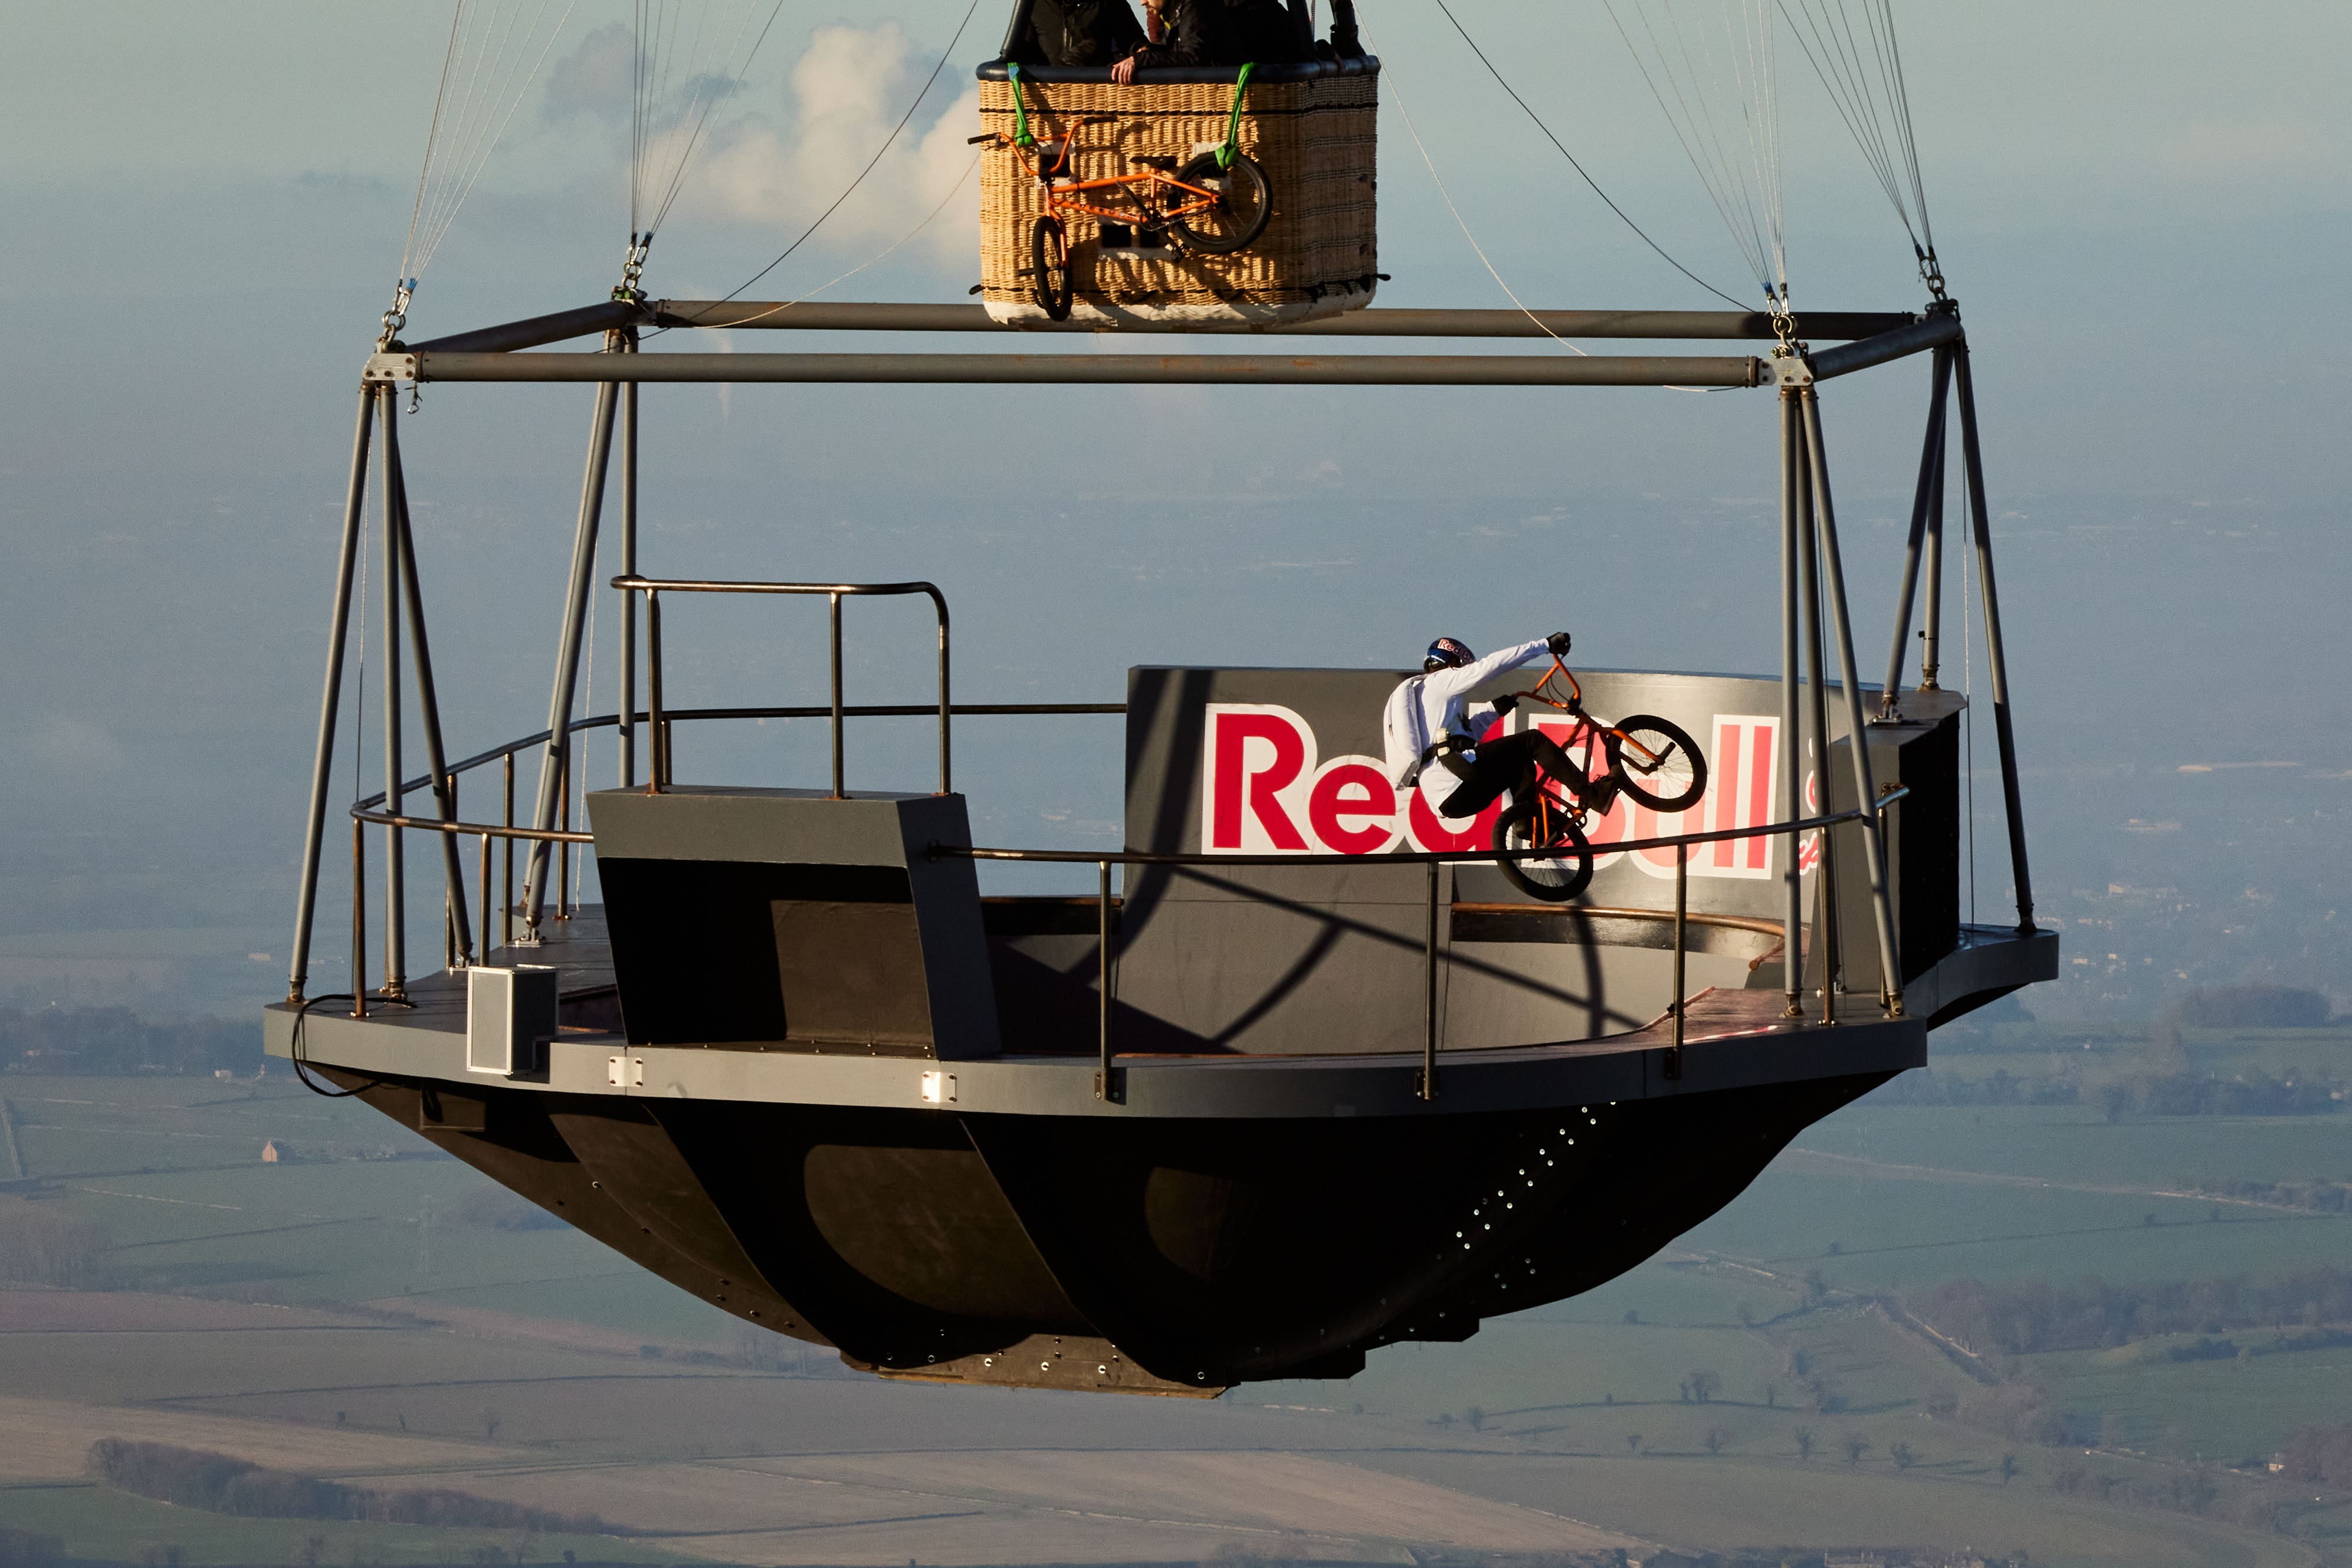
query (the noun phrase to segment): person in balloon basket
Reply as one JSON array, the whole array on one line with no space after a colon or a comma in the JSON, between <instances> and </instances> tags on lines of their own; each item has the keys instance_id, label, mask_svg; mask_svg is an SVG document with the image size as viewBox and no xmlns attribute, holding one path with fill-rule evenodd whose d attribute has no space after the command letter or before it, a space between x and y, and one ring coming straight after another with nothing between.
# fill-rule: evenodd
<instances>
[{"instance_id":1,"label":"person in balloon basket","mask_svg":"<svg viewBox=\"0 0 2352 1568\"><path fill-rule=\"evenodd\" d=\"M1127 0L1033 0L1024 25L1007 58L1019 64L1055 67L1104 67L1127 57L1146 42L1144 30Z\"/></svg>"},{"instance_id":2,"label":"person in balloon basket","mask_svg":"<svg viewBox=\"0 0 2352 1568\"><path fill-rule=\"evenodd\" d=\"M1517 699L1508 693L1490 702L1469 703L1468 694L1486 680L1546 656L1563 657L1570 647L1570 634L1560 632L1477 658L1466 644L1449 637L1439 637L1428 647L1422 672L1397 685L1384 707L1382 728L1387 773L1400 788L1417 788L1442 818L1473 818L1507 792L1520 794L1536 787L1538 768L1580 792L1584 776L1555 741L1535 729L1483 741L1485 730L1516 706Z\"/></svg>"},{"instance_id":3,"label":"person in balloon basket","mask_svg":"<svg viewBox=\"0 0 2352 1568\"><path fill-rule=\"evenodd\" d=\"M1314 52L1302 13L1295 14L1280 0L1144 0L1147 40L1112 66L1112 79L1122 85L1131 83L1136 69L1289 63L1312 58Z\"/></svg>"}]
</instances>

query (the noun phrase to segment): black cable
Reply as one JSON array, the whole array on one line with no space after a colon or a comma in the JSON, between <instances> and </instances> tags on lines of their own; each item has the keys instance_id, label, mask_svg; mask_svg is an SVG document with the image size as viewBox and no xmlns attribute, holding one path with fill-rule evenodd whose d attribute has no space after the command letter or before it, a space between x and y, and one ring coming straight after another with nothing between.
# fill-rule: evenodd
<instances>
[{"instance_id":1,"label":"black cable","mask_svg":"<svg viewBox=\"0 0 2352 1568\"><path fill-rule=\"evenodd\" d=\"M312 1008L328 1002L356 1002L352 994L329 994L310 998L301 1004L296 1015L289 1044L289 1058L298 1078L308 1089L323 1098L336 1099L355 1097L373 1088L381 1087L381 1080L371 1080L353 1089L335 1089L323 1087L310 1076L305 1057L306 1016Z\"/></svg>"},{"instance_id":2,"label":"black cable","mask_svg":"<svg viewBox=\"0 0 2352 1568\"><path fill-rule=\"evenodd\" d=\"M1657 254L1692 282L1740 310L1750 310L1753 307L1706 282L1664 250L1612 199L1521 96L1508 83L1452 12L1445 0L1436 0L1439 7L1501 87L1524 111L1606 205Z\"/></svg>"},{"instance_id":3,"label":"black cable","mask_svg":"<svg viewBox=\"0 0 2352 1568\"><path fill-rule=\"evenodd\" d=\"M972 0L964 17L913 102L877 152L845 191L782 253L746 281L722 297L719 302L731 301L792 256L863 183L882 160L919 108L954 51L977 8L979 0ZM647 336L671 330L662 327Z\"/></svg>"}]
</instances>

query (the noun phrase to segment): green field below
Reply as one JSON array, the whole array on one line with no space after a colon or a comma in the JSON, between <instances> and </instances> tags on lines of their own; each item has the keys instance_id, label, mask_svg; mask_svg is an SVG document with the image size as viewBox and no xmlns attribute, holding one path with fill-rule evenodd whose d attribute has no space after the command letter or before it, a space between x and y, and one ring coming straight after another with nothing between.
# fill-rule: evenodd
<instances>
[{"instance_id":1,"label":"green field below","mask_svg":"<svg viewBox=\"0 0 2352 1568\"><path fill-rule=\"evenodd\" d=\"M70 1557L86 1561L136 1563L152 1549L178 1547L191 1568L255 1564L448 1564L479 1560L477 1553L496 1552L502 1562L562 1563L568 1552L582 1563L670 1563L690 1561L652 1544L608 1535L529 1532L333 1521L242 1519L157 1502L90 1483L0 1485L0 1526L57 1536L66 1542Z\"/></svg>"}]
</instances>

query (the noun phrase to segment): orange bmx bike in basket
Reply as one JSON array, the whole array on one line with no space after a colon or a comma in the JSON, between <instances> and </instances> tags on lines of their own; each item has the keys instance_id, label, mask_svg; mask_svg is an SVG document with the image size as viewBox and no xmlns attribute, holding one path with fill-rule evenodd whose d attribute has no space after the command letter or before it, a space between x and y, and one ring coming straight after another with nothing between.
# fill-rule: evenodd
<instances>
[{"instance_id":1,"label":"orange bmx bike in basket","mask_svg":"<svg viewBox=\"0 0 2352 1568\"><path fill-rule=\"evenodd\" d=\"M996 132L968 139L970 144L995 143L1008 149L1045 190L1045 210L1032 226L1030 279L1035 302L1053 321L1067 320L1076 290L1070 267L1069 221L1077 216L1128 226L1139 236L1162 237L1185 250L1219 256L1243 250L1261 237L1272 214L1268 182L1261 167L1229 139L1177 166L1174 157L1135 156L1130 168L1118 174L1081 180L1070 173L1081 130L1092 124L1118 122L1118 115L1095 114L1080 117L1055 141L1037 141L1028 132L1025 111L1020 113L1016 132Z\"/></svg>"},{"instance_id":2,"label":"orange bmx bike in basket","mask_svg":"<svg viewBox=\"0 0 2352 1568\"><path fill-rule=\"evenodd\" d=\"M1580 684L1557 656L1552 668L1528 691L1517 694L1520 701L1540 703L1569 714L1573 724L1560 743L1578 776L1559 779L1537 768L1534 787L1516 792L1511 805L1496 821L1492 847L1502 853L1558 847L1558 858L1501 858L1496 864L1521 891L1546 901L1563 901L1581 892L1593 876L1593 854L1582 826L1591 816L1607 815L1622 794L1659 812L1679 812L1697 803L1707 784L1707 761L1689 734L1673 722L1653 715L1630 715L1612 723L1600 721L1582 708Z\"/></svg>"}]
</instances>

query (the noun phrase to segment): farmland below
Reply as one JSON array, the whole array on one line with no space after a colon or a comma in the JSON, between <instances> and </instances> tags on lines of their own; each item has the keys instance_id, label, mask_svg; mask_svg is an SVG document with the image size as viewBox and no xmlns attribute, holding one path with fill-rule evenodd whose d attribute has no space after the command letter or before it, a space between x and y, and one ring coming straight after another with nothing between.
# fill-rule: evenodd
<instances>
[{"instance_id":1,"label":"farmland below","mask_svg":"<svg viewBox=\"0 0 2352 1568\"><path fill-rule=\"evenodd\" d=\"M1489 1322L1468 1342L1393 1346L1349 1382L1249 1384L1212 1404L897 1385L846 1371L826 1352L751 1331L646 1275L355 1103L320 1100L251 1060L201 1075L6 1072L0 1093L0 1528L78 1563L730 1563L794 1564L1609 1561L1614 1555L1902 1545L2059 1564L2352 1563L2352 1478L2328 1468L2352 1443L2352 1126L2339 1098L2352 1033L2338 1026L2056 1027L2015 1016L1939 1032L1933 1066L1809 1129L1739 1199L1651 1261L1590 1294ZM462 1494L478 1523L251 1516L133 1495L90 1459L105 1441L195 1452L359 1514L361 1499ZM2217 1089L2182 1114L2127 1086L2186 1077L2219 1084L2298 1086L2279 1113L2232 1113Z\"/></svg>"}]
</instances>

